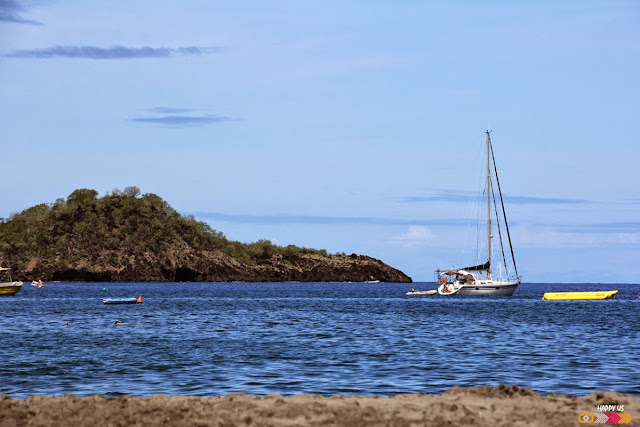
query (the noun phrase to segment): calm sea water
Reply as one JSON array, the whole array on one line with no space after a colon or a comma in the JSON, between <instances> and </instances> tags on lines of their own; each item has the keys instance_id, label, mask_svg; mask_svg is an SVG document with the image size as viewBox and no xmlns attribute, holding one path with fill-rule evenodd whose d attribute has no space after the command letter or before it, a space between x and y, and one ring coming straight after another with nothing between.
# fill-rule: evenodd
<instances>
[{"instance_id":1,"label":"calm sea water","mask_svg":"<svg viewBox=\"0 0 640 427\"><path fill-rule=\"evenodd\" d=\"M332 283L49 283L41 290L26 284L17 296L0 298L0 392L21 399L35 394L122 395L182 394L187 395L262 394L277 393L286 395L302 393L387 395L412 392L441 392L453 386L516 384L544 393L587 394L595 390L611 390L640 395L640 285L552 284L522 284L513 297L488 298L403 295L412 287L423 290L436 288L434 283L394 284ZM549 291L604 290L619 289L618 299L601 301L541 301L542 294ZM102 297L144 297L143 305L102 305ZM116 319L128 324L115 325Z\"/></svg>"}]
</instances>

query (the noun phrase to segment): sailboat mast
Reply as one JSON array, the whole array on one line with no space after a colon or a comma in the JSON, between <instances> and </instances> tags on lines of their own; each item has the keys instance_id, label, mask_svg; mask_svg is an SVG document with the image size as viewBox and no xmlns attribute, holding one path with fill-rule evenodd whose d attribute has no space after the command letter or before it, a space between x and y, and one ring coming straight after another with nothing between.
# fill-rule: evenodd
<instances>
[{"instance_id":1,"label":"sailboat mast","mask_svg":"<svg viewBox=\"0 0 640 427\"><path fill-rule=\"evenodd\" d=\"M491 232L491 181L490 156L490 139L489 130L486 130L487 170L487 186L486 190L487 196L487 213L488 255L487 279L491 279L491 255L492 257L491 248L491 241L492 237Z\"/></svg>"}]
</instances>

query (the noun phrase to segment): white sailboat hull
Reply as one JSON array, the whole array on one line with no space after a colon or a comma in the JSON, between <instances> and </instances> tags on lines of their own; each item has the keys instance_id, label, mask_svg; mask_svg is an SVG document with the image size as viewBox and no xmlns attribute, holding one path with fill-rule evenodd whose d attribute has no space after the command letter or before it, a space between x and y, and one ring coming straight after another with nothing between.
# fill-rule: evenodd
<instances>
[{"instance_id":1,"label":"white sailboat hull","mask_svg":"<svg viewBox=\"0 0 640 427\"><path fill-rule=\"evenodd\" d=\"M438 293L441 295L457 295L480 296L512 296L520 282L496 281L490 280L486 280L481 283L468 283L462 284L458 282L454 282L453 284L443 284L438 287Z\"/></svg>"}]
</instances>

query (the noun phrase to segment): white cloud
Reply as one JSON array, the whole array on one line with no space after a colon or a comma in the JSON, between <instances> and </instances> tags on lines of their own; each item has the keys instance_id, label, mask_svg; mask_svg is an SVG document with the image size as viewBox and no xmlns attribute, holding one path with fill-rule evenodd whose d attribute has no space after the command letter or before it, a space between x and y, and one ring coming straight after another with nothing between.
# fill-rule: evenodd
<instances>
[{"instance_id":1,"label":"white cloud","mask_svg":"<svg viewBox=\"0 0 640 427\"><path fill-rule=\"evenodd\" d=\"M408 247L426 244L435 241L435 235L428 227L424 226L411 225L406 233L404 233L398 236L394 236L390 239L392 243L403 245Z\"/></svg>"},{"instance_id":2,"label":"white cloud","mask_svg":"<svg viewBox=\"0 0 640 427\"><path fill-rule=\"evenodd\" d=\"M616 247L634 246L640 243L640 234L632 232L624 233L616 233L594 232L588 233L566 232L551 226L543 227L521 226L514 229L512 235L515 247L545 248L556 249L589 248Z\"/></svg>"}]
</instances>

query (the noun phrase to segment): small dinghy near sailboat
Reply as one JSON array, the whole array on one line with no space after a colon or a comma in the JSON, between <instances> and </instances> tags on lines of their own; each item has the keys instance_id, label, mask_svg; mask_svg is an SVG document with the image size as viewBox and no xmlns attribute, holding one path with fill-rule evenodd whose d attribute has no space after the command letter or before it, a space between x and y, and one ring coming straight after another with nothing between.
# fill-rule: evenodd
<instances>
[{"instance_id":1,"label":"small dinghy near sailboat","mask_svg":"<svg viewBox=\"0 0 640 427\"><path fill-rule=\"evenodd\" d=\"M405 294L405 295L409 296L414 295L433 295L437 293L437 291L435 290L420 291L418 290L412 289Z\"/></svg>"},{"instance_id":2,"label":"small dinghy near sailboat","mask_svg":"<svg viewBox=\"0 0 640 427\"><path fill-rule=\"evenodd\" d=\"M486 227L487 261L482 264L456 269L436 270L439 295L512 296L517 287L521 283L521 279L518 275L501 191L489 131L486 131L486 185L484 189L486 196ZM499 278L494 276L492 269L492 240L496 229L499 239L502 265L501 272L504 276ZM503 243L503 227L508 241L510 250L510 263L506 263L509 253L505 254ZM492 207L495 214L496 227L492 232ZM498 200L494 190L497 190ZM497 209L500 204L501 210ZM514 274L510 274L512 269Z\"/></svg>"}]
</instances>

